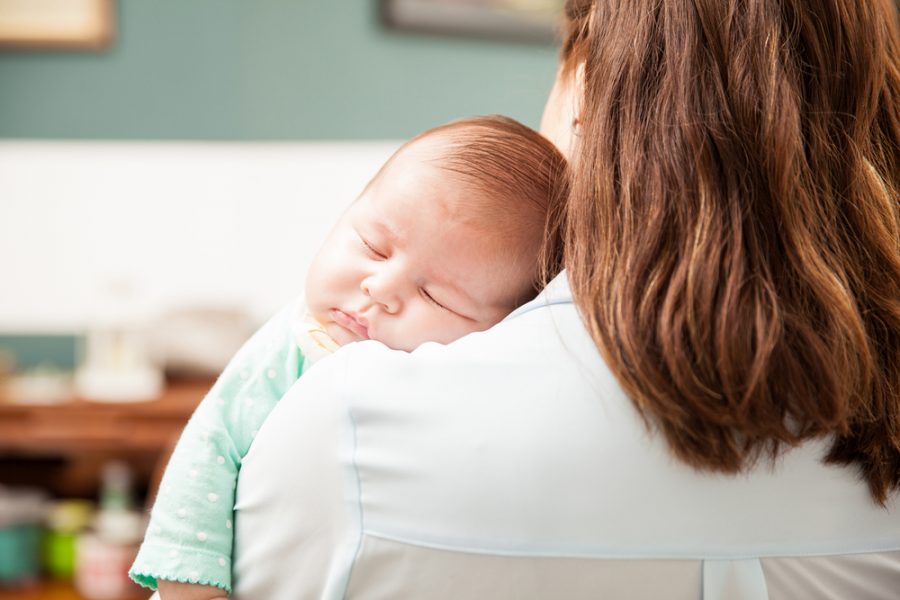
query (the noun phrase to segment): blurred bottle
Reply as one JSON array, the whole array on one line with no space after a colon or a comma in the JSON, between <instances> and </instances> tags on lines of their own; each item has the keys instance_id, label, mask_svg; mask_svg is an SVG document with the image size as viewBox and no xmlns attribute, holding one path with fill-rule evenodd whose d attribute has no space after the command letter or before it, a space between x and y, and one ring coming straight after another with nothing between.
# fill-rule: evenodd
<instances>
[{"instance_id":1,"label":"blurred bottle","mask_svg":"<svg viewBox=\"0 0 900 600\"><path fill-rule=\"evenodd\" d=\"M111 461L104 466L102 474L102 485L100 493L100 515L121 511L129 511L133 505L132 490L132 478L130 469L127 464L120 461Z\"/></svg>"},{"instance_id":2,"label":"blurred bottle","mask_svg":"<svg viewBox=\"0 0 900 600\"><path fill-rule=\"evenodd\" d=\"M127 571L136 556L146 523L143 516L132 508L131 472L123 462L112 462L104 467L99 510L90 529L79 536L76 548L75 587L88 600L121 600L140 596L140 589L127 578Z\"/></svg>"}]
</instances>

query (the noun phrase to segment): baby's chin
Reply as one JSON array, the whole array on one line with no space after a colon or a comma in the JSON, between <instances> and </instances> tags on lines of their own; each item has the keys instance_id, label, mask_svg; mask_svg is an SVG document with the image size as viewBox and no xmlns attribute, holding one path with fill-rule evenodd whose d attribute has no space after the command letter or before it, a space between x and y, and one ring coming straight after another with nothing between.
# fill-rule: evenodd
<instances>
[{"instance_id":1,"label":"baby's chin","mask_svg":"<svg viewBox=\"0 0 900 600\"><path fill-rule=\"evenodd\" d=\"M457 335L443 339L423 338L410 338L406 339L384 334L371 328L369 332L369 340L380 342L391 349L406 352L412 352L422 345L430 342L444 345L449 344L470 334L483 330L483 328L474 328L469 331L461 332ZM333 321L329 321L325 325L326 332L340 346L365 340L352 332L342 327Z\"/></svg>"},{"instance_id":2,"label":"baby's chin","mask_svg":"<svg viewBox=\"0 0 900 600\"><path fill-rule=\"evenodd\" d=\"M370 331L370 335L369 340L376 341L384 345L393 350L407 352L411 352L423 344L431 340L424 340L400 339L387 335L381 335L376 331ZM351 341L363 341L358 338Z\"/></svg>"},{"instance_id":3,"label":"baby's chin","mask_svg":"<svg viewBox=\"0 0 900 600\"><path fill-rule=\"evenodd\" d=\"M363 340L361 338L332 321L331 321L324 324L324 328L328 334L338 345L343 346L350 343Z\"/></svg>"},{"instance_id":4,"label":"baby's chin","mask_svg":"<svg viewBox=\"0 0 900 600\"><path fill-rule=\"evenodd\" d=\"M383 336L381 336L377 334L370 334L370 339L379 342L392 349L405 352L410 352L414 350L423 343L426 343L423 341L399 340Z\"/></svg>"},{"instance_id":5,"label":"baby's chin","mask_svg":"<svg viewBox=\"0 0 900 600\"><path fill-rule=\"evenodd\" d=\"M338 345L343 346L354 342L367 341L363 338L332 321L325 323L325 329L328 334ZM412 341L414 340L400 340L387 336L383 336L373 332L368 339L379 342L392 349L409 352L428 340Z\"/></svg>"},{"instance_id":6,"label":"baby's chin","mask_svg":"<svg viewBox=\"0 0 900 600\"><path fill-rule=\"evenodd\" d=\"M474 329L448 338L440 339L429 338L409 339L388 339L377 334L377 332L372 334L370 339L377 341L392 349L407 352L411 352L425 344L434 343L442 345L446 345L454 342L472 333L479 331L479 329Z\"/></svg>"}]
</instances>

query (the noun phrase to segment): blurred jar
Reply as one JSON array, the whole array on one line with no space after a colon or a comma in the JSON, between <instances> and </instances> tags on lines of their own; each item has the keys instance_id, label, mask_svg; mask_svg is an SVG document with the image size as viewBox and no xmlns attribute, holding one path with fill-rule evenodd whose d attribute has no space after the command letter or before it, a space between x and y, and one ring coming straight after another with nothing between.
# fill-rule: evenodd
<instances>
[{"instance_id":1,"label":"blurred jar","mask_svg":"<svg viewBox=\"0 0 900 600\"><path fill-rule=\"evenodd\" d=\"M44 568L50 576L60 579L71 579L74 573L75 565L76 542L78 535L86 529L90 523L93 516L94 508L93 503L82 500L63 500L55 503L50 507L46 522L47 530L44 537L43 550Z\"/></svg>"},{"instance_id":2,"label":"blurred jar","mask_svg":"<svg viewBox=\"0 0 900 600\"><path fill-rule=\"evenodd\" d=\"M0 586L18 587L28 585L37 581L40 573L39 546L42 530L42 525L47 511L47 497L39 490L6 488L0 486Z\"/></svg>"},{"instance_id":3,"label":"blurred jar","mask_svg":"<svg viewBox=\"0 0 900 600\"><path fill-rule=\"evenodd\" d=\"M89 600L124 600L130 598L142 597L142 590L128 578L127 572L136 557L146 524L144 517L141 513L131 509L131 476L127 466L119 462L112 462L104 467L102 488L100 494L100 508L95 517L91 528L77 538L74 584L79 593Z\"/></svg>"},{"instance_id":4,"label":"blurred jar","mask_svg":"<svg viewBox=\"0 0 900 600\"><path fill-rule=\"evenodd\" d=\"M93 528L79 536L76 547L75 586L79 593L89 600L123 600L127 598L141 597L141 589L128 578L127 573L136 556L143 535L144 521L140 514L132 511L100 511Z\"/></svg>"}]
</instances>

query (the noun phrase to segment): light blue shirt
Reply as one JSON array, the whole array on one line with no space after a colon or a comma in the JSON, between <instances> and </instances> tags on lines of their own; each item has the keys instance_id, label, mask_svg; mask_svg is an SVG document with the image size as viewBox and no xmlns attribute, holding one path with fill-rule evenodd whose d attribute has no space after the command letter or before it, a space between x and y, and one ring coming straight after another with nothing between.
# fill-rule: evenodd
<instances>
[{"instance_id":1,"label":"light blue shirt","mask_svg":"<svg viewBox=\"0 0 900 600\"><path fill-rule=\"evenodd\" d=\"M487 332L472 334L450 345L426 344L411 354L391 350L374 341L352 344L323 360L300 380L270 414L243 463L236 504L235 597L248 599L347 598L664 598L745 599L822 597L821 590L853 598L896 598L900 593L900 499L892 496L886 509L876 505L854 470L822 464L828 440L814 441L739 476L701 473L675 460L661 437L648 430L600 357L577 312L564 276L559 276L542 295Z\"/></svg>"}]
</instances>

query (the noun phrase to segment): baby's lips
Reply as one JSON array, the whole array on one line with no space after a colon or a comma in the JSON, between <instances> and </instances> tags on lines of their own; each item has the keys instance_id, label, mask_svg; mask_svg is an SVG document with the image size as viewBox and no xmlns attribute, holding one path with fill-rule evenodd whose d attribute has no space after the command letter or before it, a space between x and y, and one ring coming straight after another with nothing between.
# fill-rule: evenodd
<instances>
[{"instance_id":1,"label":"baby's lips","mask_svg":"<svg viewBox=\"0 0 900 600\"><path fill-rule=\"evenodd\" d=\"M335 323L344 328L350 331L363 339L369 339L368 330L365 320L351 313L347 313L339 309L331 309L331 316Z\"/></svg>"}]
</instances>

